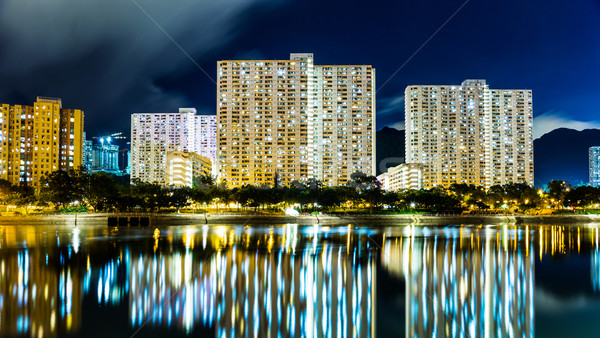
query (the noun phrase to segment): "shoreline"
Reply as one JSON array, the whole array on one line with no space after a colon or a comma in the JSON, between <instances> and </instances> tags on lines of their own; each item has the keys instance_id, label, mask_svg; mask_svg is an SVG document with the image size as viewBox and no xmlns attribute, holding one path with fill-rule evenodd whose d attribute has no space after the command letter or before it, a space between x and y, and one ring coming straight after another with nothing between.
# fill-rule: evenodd
<instances>
[{"instance_id":1,"label":"shoreline","mask_svg":"<svg viewBox=\"0 0 600 338\"><path fill-rule=\"evenodd\" d=\"M0 225L78 225L87 226L98 225L111 226L116 225L127 226L131 220L131 226L136 226L141 223L145 226L159 226L210 225L233 225L288 224L311 225L317 224L328 225L379 225L383 226L400 225L440 225L438 226L465 224L477 225L488 224L526 224L533 225L556 224L583 224L600 222L600 215L548 215L542 216L520 215L428 215L414 214L392 215L366 215L362 214L332 215L331 214L290 216L280 215L224 214L162 214L140 213L117 213L113 214L99 213L91 213L89 214L67 215L38 215L0 216Z\"/></svg>"}]
</instances>

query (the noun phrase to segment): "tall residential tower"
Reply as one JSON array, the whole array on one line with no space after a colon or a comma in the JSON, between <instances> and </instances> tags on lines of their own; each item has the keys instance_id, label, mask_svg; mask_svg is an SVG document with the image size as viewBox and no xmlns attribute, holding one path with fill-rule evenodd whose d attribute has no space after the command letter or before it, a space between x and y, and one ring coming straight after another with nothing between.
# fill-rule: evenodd
<instances>
[{"instance_id":1,"label":"tall residential tower","mask_svg":"<svg viewBox=\"0 0 600 338\"><path fill-rule=\"evenodd\" d=\"M589 147L589 184L593 187L600 187L600 146Z\"/></svg>"},{"instance_id":2,"label":"tall residential tower","mask_svg":"<svg viewBox=\"0 0 600 338\"><path fill-rule=\"evenodd\" d=\"M167 152L171 151L184 152L191 152L208 155L215 153L215 142L216 116L196 115L195 108L180 108L178 113L136 113L131 115L131 179L138 179L144 182L155 182L161 184L167 184ZM215 158L209 158L212 162Z\"/></svg>"},{"instance_id":3,"label":"tall residential tower","mask_svg":"<svg viewBox=\"0 0 600 338\"><path fill-rule=\"evenodd\" d=\"M286 185L294 181L305 182L312 178L320 180L327 186L346 185L352 173L360 171L368 175L375 175L375 69L367 65L320 66L314 64L313 55L309 53L290 54L290 60L231 60L218 62L217 117L217 158L220 178L231 187L246 185Z\"/></svg>"},{"instance_id":4,"label":"tall residential tower","mask_svg":"<svg viewBox=\"0 0 600 338\"><path fill-rule=\"evenodd\" d=\"M519 183L533 184L533 125L532 94L531 90L518 90L490 89L484 80L465 80L460 86L442 85L428 85L408 86L405 91L406 163L423 163L423 188L439 186L447 187L453 183L463 183L489 187L496 184Z\"/></svg>"},{"instance_id":5,"label":"tall residential tower","mask_svg":"<svg viewBox=\"0 0 600 338\"><path fill-rule=\"evenodd\" d=\"M0 179L8 180L12 185L28 185L38 189L40 180L44 176L56 170L63 170L76 169L82 166L83 156L83 133L84 113L80 109L62 109L62 102L60 98L38 97L32 106L12 105L4 104L0 105Z\"/></svg>"}]
</instances>

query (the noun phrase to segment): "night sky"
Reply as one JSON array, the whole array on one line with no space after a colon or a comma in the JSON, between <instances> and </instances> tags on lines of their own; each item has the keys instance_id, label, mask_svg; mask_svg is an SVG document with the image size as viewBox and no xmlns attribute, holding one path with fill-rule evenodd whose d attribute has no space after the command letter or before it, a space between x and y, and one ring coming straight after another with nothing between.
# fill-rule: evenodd
<instances>
[{"instance_id":1,"label":"night sky","mask_svg":"<svg viewBox=\"0 0 600 338\"><path fill-rule=\"evenodd\" d=\"M65 108L84 108L87 135L130 130L130 113L176 111L178 107L195 107L202 113L215 114L216 61L223 59L287 59L290 52L314 52L316 64L372 64L377 70L377 129L387 126L403 128L404 107L403 96L405 86L415 84L460 84L465 78L486 78L492 88L533 89L536 138L557 127L600 128L600 0L558 1L509 0L505 1L469 0L359 1L205 0L112 0L92 1L70 0L0 0L0 103L31 105L37 95L61 97ZM405 63L428 40L420 51ZM397 75L387 82L398 68Z\"/></svg>"}]
</instances>

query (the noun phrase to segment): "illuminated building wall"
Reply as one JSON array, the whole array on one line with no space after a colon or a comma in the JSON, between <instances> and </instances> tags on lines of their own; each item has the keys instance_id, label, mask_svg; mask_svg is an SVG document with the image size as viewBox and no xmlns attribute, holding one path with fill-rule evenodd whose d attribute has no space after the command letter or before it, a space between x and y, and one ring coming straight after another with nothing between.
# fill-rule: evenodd
<instances>
[{"instance_id":1,"label":"illuminated building wall","mask_svg":"<svg viewBox=\"0 0 600 338\"><path fill-rule=\"evenodd\" d=\"M384 180L383 185L384 189L388 191L398 191L407 189L418 190L423 188L423 181L422 176L423 168L423 164L405 163L394 167L388 168L386 174L381 178Z\"/></svg>"},{"instance_id":2,"label":"illuminated building wall","mask_svg":"<svg viewBox=\"0 0 600 338\"><path fill-rule=\"evenodd\" d=\"M375 129L375 70L370 66L316 66L311 53L290 54L290 60L230 60L218 62L217 116L218 130L217 142L219 175L231 187L238 187L245 184L258 185L287 185L294 181L305 183L311 178L321 180L325 186L345 185L353 172L360 171L368 175L374 175Z\"/></svg>"},{"instance_id":3,"label":"illuminated building wall","mask_svg":"<svg viewBox=\"0 0 600 338\"><path fill-rule=\"evenodd\" d=\"M167 180L167 185L182 186L192 187L194 183L194 179L203 176L210 176L212 171L212 164L209 159L192 152L187 152L169 151L167 154L167 172L166 176Z\"/></svg>"},{"instance_id":4,"label":"illuminated building wall","mask_svg":"<svg viewBox=\"0 0 600 338\"><path fill-rule=\"evenodd\" d=\"M92 169L93 153L92 155L93 147L93 140L88 140L86 137L86 133L84 132L83 154L82 168L83 167L90 174Z\"/></svg>"},{"instance_id":5,"label":"illuminated building wall","mask_svg":"<svg viewBox=\"0 0 600 338\"><path fill-rule=\"evenodd\" d=\"M61 99L44 97L38 97L32 106L28 106L1 104L0 112L0 178L8 180L13 185L28 185L39 189L39 182L42 177L56 170L66 170L79 168L83 163L83 111L76 109L63 109Z\"/></svg>"},{"instance_id":6,"label":"illuminated building wall","mask_svg":"<svg viewBox=\"0 0 600 338\"><path fill-rule=\"evenodd\" d=\"M217 119L216 115L195 115L196 133L196 140L195 151L201 156L209 159L213 164L216 163L216 153Z\"/></svg>"},{"instance_id":7,"label":"illuminated building wall","mask_svg":"<svg viewBox=\"0 0 600 338\"><path fill-rule=\"evenodd\" d=\"M489 187L496 184L521 183L533 184L533 118L531 90L516 90L490 89L484 80L466 80L459 86L440 85L430 86L408 86L405 91L406 159L407 163L420 163L424 164L423 175L423 186L428 189L437 186L449 186L453 183L463 183Z\"/></svg>"},{"instance_id":8,"label":"illuminated building wall","mask_svg":"<svg viewBox=\"0 0 600 338\"><path fill-rule=\"evenodd\" d=\"M534 333L534 307L533 303L534 261L533 244L528 241L524 243L502 238L487 238L481 232L470 238L470 234L454 228L446 241L432 237L417 238L413 237L391 238L386 242L382 258L384 265L394 274L405 277L406 283L406 315L407 337L422 336L522 336L532 337Z\"/></svg>"},{"instance_id":9,"label":"illuminated building wall","mask_svg":"<svg viewBox=\"0 0 600 338\"><path fill-rule=\"evenodd\" d=\"M143 182L155 182L161 184L167 184L167 151L190 152L212 156L216 152L214 148L216 143L211 133L216 129L216 118L204 115L196 115L195 108L180 108L178 113L141 113L131 114L131 179L139 179Z\"/></svg>"},{"instance_id":10,"label":"illuminated building wall","mask_svg":"<svg viewBox=\"0 0 600 338\"><path fill-rule=\"evenodd\" d=\"M600 187L600 147L589 147L589 184L593 187Z\"/></svg>"},{"instance_id":11,"label":"illuminated building wall","mask_svg":"<svg viewBox=\"0 0 600 338\"><path fill-rule=\"evenodd\" d=\"M362 66L358 65L346 66L314 66L320 70L315 79L320 85L319 89L322 93L322 101L318 111L317 119L322 119L322 133L320 139L316 142L321 141L321 157L316 160L322 162L322 171L314 171L314 177L322 181L323 185L330 186L345 185L350 179L351 174L360 171L367 175L375 175L375 91L375 70L370 66Z\"/></svg>"},{"instance_id":12,"label":"illuminated building wall","mask_svg":"<svg viewBox=\"0 0 600 338\"><path fill-rule=\"evenodd\" d=\"M119 160L118 153L119 155L119 146L115 144L111 144L110 137L105 139L100 137L100 144L93 145L92 152L92 162L91 171L92 173L99 172L105 172L113 174L120 174L118 159Z\"/></svg>"}]
</instances>

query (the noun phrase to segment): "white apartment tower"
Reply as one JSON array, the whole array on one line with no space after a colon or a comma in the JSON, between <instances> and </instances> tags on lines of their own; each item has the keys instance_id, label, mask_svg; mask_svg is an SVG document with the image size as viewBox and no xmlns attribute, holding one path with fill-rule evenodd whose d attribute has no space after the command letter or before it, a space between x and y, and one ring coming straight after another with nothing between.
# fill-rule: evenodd
<instances>
[{"instance_id":1,"label":"white apartment tower","mask_svg":"<svg viewBox=\"0 0 600 338\"><path fill-rule=\"evenodd\" d=\"M460 86L442 85L429 85L407 86L405 93L406 163L423 163L423 188L439 186L447 187L453 183L464 183L487 187L498 184L517 183L533 184L533 123L532 94L531 90L518 90L490 89L484 80L465 80Z\"/></svg>"},{"instance_id":2,"label":"white apartment tower","mask_svg":"<svg viewBox=\"0 0 600 338\"><path fill-rule=\"evenodd\" d=\"M144 182L155 182L166 185L167 155L168 151L191 152L208 155L215 153L216 134L212 133L216 130L216 116L196 115L195 108L180 108L178 113L136 113L131 115L131 179L138 179ZM210 159L214 159L214 157L204 156Z\"/></svg>"},{"instance_id":3,"label":"white apartment tower","mask_svg":"<svg viewBox=\"0 0 600 338\"><path fill-rule=\"evenodd\" d=\"M600 187L600 146L594 146L589 148L589 184L593 187Z\"/></svg>"},{"instance_id":4,"label":"white apartment tower","mask_svg":"<svg viewBox=\"0 0 600 338\"><path fill-rule=\"evenodd\" d=\"M195 148L200 156L210 159L212 163L216 163L216 123L217 119L216 115L196 115L195 118L196 143Z\"/></svg>"},{"instance_id":5,"label":"white apartment tower","mask_svg":"<svg viewBox=\"0 0 600 338\"><path fill-rule=\"evenodd\" d=\"M327 66L314 65L313 55L309 53L299 53L290 55L290 60L230 60L218 62L217 117L217 157L219 176L231 187L238 187L246 184L257 185L286 185L294 181L305 182L311 178L321 180L325 186L345 185L353 172L360 171L368 175L375 174L375 68L363 65Z\"/></svg>"}]
</instances>

